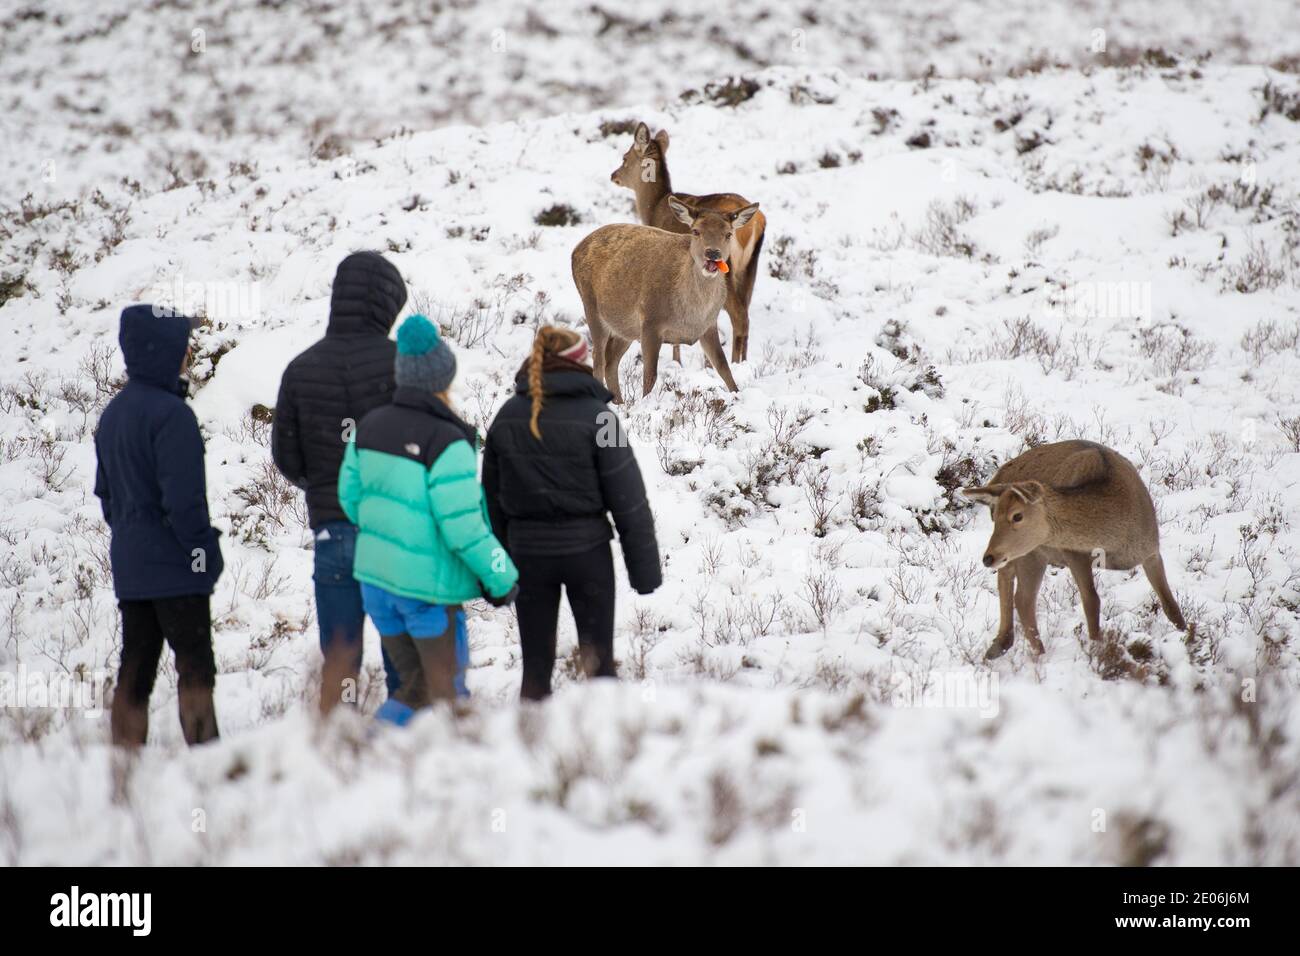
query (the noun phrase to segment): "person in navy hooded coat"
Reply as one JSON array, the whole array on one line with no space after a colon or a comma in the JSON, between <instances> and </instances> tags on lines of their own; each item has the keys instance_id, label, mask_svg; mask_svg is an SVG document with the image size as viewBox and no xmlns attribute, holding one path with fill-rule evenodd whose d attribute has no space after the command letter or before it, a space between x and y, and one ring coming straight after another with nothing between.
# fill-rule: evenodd
<instances>
[{"instance_id":1,"label":"person in navy hooded coat","mask_svg":"<svg viewBox=\"0 0 1300 956\"><path fill-rule=\"evenodd\" d=\"M144 744L148 733L148 706L163 645L169 645L175 653L182 732L191 746L219 736L213 701L215 665L211 641L209 600L223 567L218 531L211 526L206 497L203 443L197 420L185 401L187 385L180 377L188 363L190 334L197 321L148 305L134 305L122 311L119 338L129 381L105 408L95 434L97 465L95 490L111 533L110 559L123 624L121 661L111 716L113 743L132 747Z\"/></svg>"}]
</instances>

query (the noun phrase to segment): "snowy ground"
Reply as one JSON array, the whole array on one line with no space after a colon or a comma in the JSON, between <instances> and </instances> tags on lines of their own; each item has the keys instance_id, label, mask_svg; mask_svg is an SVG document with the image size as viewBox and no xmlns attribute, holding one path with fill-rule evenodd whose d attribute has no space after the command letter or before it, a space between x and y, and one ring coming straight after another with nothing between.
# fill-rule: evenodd
<instances>
[{"instance_id":1,"label":"snowy ground","mask_svg":"<svg viewBox=\"0 0 1300 956\"><path fill-rule=\"evenodd\" d=\"M704 81L734 62L697 58L683 23L668 30L682 67L649 75L650 38L608 73L555 60L556 75L601 81L548 97L467 69L485 102L446 107L455 120L546 117L394 135L309 157L295 146L311 113L277 115L275 97L349 127L393 71L375 45L354 52L370 66L330 88L334 59L249 62L257 110L229 101L239 123L269 123L218 137L203 112L217 75L161 79L154 93L195 110L176 135L219 162L169 181L146 157L169 138L69 128L35 108L73 74L55 70L0 120L6 137L61 149L56 178L7 181L0 230L0 688L111 676L119 639L93 482L92 428L122 369L114 338L122 304L160 298L206 312L193 405L208 435L209 493L228 565L213 601L222 743L190 753L180 745L170 668L155 693L151 746L132 764L115 760L92 710L0 709L0 858L10 862L1300 863L1300 659L1300 385L1300 81L1263 65L1283 56L1290 5L1267 5L1208 61L1171 58L1197 21L1122 10L1150 26L1130 47L1167 49L1127 66L1021 70L1031 50L1087 46L1087 12L1044 16L1023 43L981 66L977 41L929 42L941 78L928 78L895 34L829 70L821 58L750 73L728 102ZM609 184L636 117L671 130L674 184L686 191L735 190L761 202L770 224L753 312L751 362L734 368L741 392L730 396L692 348L679 369L664 355L657 392L624 408L653 499L666 566L661 591L619 603L619 686L584 685L564 663L557 696L542 709L518 707L518 636L510 611L476 607L471 626L473 707L458 719L433 714L402 734L344 718L324 728L311 719L316 649L304 509L268 464L266 415L286 361L323 331L334 264L354 248L384 249L461 347L456 401L481 426L491 419L539 321L582 323L568 252L595 225L631 218L630 195ZM1071 436L1105 441L1136 462L1156 498L1169 576L1194 632L1174 631L1139 573L1100 574L1106 641L1090 647L1069 576L1050 573L1039 606L1047 654L1036 662L1021 644L990 668L980 658L997 622L994 578L978 565L991 522L953 493L1035 442ZM39 59L28 17L6 35L6 88ZM87 68L108 66L121 23L72 47ZM991 36L1004 21L954 3L953 31ZM113 77L98 96L142 130L149 100L113 99ZM821 25L850 22L854 5L821 5ZM625 395L640 393L636 348L624 359ZM372 642L367 712L383 692ZM544 41L528 34L526 69L538 64ZM578 224L537 224L556 205ZM433 126L443 117L415 110L409 128ZM267 79L294 74L316 96Z\"/></svg>"},{"instance_id":2,"label":"snowy ground","mask_svg":"<svg viewBox=\"0 0 1300 956\"><path fill-rule=\"evenodd\" d=\"M767 0L722 0L685 9L673 0L442 0L151 0L10 0L0 6L0 141L23 145L7 158L3 188L16 199L30 190L67 195L88 186L107 194L212 179L223 182L232 164L332 155L401 129L418 131L455 123L482 124L606 107L668 102L730 74L780 66L885 78L953 77L994 78L1060 64L1085 67L1131 64L1155 55L1211 56L1216 64L1261 64L1295 70L1300 62L1300 6L1285 0L1240 0L1232 5L1201 0L893 0L886 2L835 0L795 5Z\"/></svg>"}]
</instances>

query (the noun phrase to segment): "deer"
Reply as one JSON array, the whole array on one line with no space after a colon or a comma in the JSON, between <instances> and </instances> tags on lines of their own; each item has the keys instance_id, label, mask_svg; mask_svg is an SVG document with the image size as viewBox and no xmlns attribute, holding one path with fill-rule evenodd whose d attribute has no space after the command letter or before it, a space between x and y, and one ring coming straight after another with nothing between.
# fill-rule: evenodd
<instances>
[{"instance_id":1,"label":"deer","mask_svg":"<svg viewBox=\"0 0 1300 956\"><path fill-rule=\"evenodd\" d=\"M674 196L697 209L727 213L736 212L751 205L749 200L733 192L697 196L673 192L666 158L669 142L667 130L661 130L652 136L647 125L641 121L635 129L633 142L624 155L621 165L611 174L611 182L634 192L637 215L642 224L677 233L685 233L688 227L673 211L669 199ZM765 216L759 212L743 227L737 228L725 252L730 271L725 274L726 294L724 306L732 324L731 362L736 363L747 361L750 323L749 312L765 230ZM673 359L680 364L680 345L673 345Z\"/></svg>"},{"instance_id":2,"label":"deer","mask_svg":"<svg viewBox=\"0 0 1300 956\"><path fill-rule=\"evenodd\" d=\"M620 360L632 341L640 341L643 365L643 396L650 394L656 382L660 348L665 342L677 345L698 343L730 392L738 391L719 338L717 320L728 293L720 266L734 236L759 211L757 202L732 212L697 208L684 199L669 197L669 206L688 231L683 235L644 225L612 224L598 228L578 243L571 256L572 275L583 305L592 344L594 373L619 403L623 401L618 372Z\"/></svg>"},{"instance_id":3,"label":"deer","mask_svg":"<svg viewBox=\"0 0 1300 956\"><path fill-rule=\"evenodd\" d=\"M988 485L961 489L964 497L990 506L994 527L981 563L997 573L1000 615L997 635L985 653L985 660L997 659L1012 646L1014 638L1013 607L1034 655L1044 654L1036 619L1037 596L1047 566L1067 567L1080 594L1090 640L1100 640L1100 600L1094 583L1093 568L1128 570L1141 565L1164 613L1177 629L1185 632L1187 624L1167 580L1159 546L1159 529L1151 496L1133 464L1114 450L1090 441L1072 440L1036 446L1000 467Z\"/></svg>"}]
</instances>

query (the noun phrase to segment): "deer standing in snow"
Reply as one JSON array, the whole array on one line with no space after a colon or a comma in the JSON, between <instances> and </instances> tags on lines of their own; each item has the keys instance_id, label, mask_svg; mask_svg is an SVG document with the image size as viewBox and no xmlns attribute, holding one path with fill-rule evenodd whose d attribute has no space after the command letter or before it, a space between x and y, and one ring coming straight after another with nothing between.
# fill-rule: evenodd
<instances>
[{"instance_id":1,"label":"deer standing in snow","mask_svg":"<svg viewBox=\"0 0 1300 956\"><path fill-rule=\"evenodd\" d=\"M669 138L665 129L652 136L643 121L636 127L633 143L624 155L622 163L611 175L611 182L634 192L638 218L642 224L677 233L686 233L689 228L673 210L669 201L673 195L696 210L734 213L751 205L745 197L732 193L696 195L673 193L666 160ZM730 271L725 275L726 293L724 307L732 322L731 362L747 361L749 334L749 311L765 229L765 216L758 212L744 225L736 228L724 252ZM680 346L674 345L673 358L680 363Z\"/></svg>"},{"instance_id":2,"label":"deer standing in snow","mask_svg":"<svg viewBox=\"0 0 1300 956\"><path fill-rule=\"evenodd\" d=\"M641 342L643 366L643 395L649 394L656 381L661 344L698 344L731 392L737 388L720 341L716 320L728 293L720 266L736 230L742 228L759 209L756 203L730 213L698 209L677 198L669 197L669 206L689 230L685 236L642 225L613 224L600 227L581 241L572 252L572 274L581 298L593 346L594 373L614 395L616 401L622 402L618 364L632 340Z\"/></svg>"},{"instance_id":3,"label":"deer standing in snow","mask_svg":"<svg viewBox=\"0 0 1300 956\"><path fill-rule=\"evenodd\" d=\"M1047 565L1068 567L1078 588L1091 640L1100 639L1100 602L1093 579L1093 566L1124 571L1141 565L1167 618L1181 631L1187 625L1167 581L1159 548L1158 527L1152 498L1133 465L1116 451L1092 442L1073 440L1034 447L1001 467L989 485L962 489L963 496L991 507L994 527L982 564L997 571L1000 606L999 631L984 657L994 659L1009 650L1014 638L1013 607L1034 654L1043 654L1036 618L1036 600Z\"/></svg>"}]
</instances>

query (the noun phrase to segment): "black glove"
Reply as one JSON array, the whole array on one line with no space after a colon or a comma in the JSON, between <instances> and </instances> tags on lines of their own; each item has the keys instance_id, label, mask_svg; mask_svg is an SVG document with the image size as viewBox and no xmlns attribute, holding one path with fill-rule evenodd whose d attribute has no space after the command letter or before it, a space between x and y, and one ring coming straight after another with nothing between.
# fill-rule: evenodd
<instances>
[{"instance_id":1,"label":"black glove","mask_svg":"<svg viewBox=\"0 0 1300 956\"><path fill-rule=\"evenodd\" d=\"M629 583L638 595L649 595L658 589L663 581L661 569L656 565L648 570L641 568L629 568Z\"/></svg>"},{"instance_id":2,"label":"black glove","mask_svg":"<svg viewBox=\"0 0 1300 956\"><path fill-rule=\"evenodd\" d=\"M495 597L489 594L482 588L484 596L488 603L495 607L500 607L507 606L513 603L518 595L519 588L516 583L505 595L499 597Z\"/></svg>"}]
</instances>

